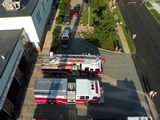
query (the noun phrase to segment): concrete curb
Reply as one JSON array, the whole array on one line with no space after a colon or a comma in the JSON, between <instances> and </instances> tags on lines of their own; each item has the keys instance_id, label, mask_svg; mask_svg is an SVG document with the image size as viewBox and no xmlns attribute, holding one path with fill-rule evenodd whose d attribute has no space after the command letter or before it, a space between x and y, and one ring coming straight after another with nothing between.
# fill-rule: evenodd
<instances>
[{"instance_id":1,"label":"concrete curb","mask_svg":"<svg viewBox=\"0 0 160 120\"><path fill-rule=\"evenodd\" d=\"M152 7L152 9L149 8L144 4L145 7L146 7L146 8L157 22L158 24L160 24L158 21L153 15L150 10L153 10L153 9L156 10L158 12L154 7ZM153 5L152 6L153 6Z\"/></svg>"}]
</instances>

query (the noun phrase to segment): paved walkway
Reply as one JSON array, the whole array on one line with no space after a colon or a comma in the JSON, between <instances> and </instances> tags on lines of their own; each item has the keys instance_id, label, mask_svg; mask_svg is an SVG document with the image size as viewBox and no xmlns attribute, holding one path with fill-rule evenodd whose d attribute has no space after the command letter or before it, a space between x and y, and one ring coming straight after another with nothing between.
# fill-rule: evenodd
<instances>
[{"instance_id":1,"label":"paved walkway","mask_svg":"<svg viewBox=\"0 0 160 120\"><path fill-rule=\"evenodd\" d=\"M45 40L42 51L40 54L44 55L48 55L50 51L51 44L52 40L52 33L54 29L56 26L55 22L57 21L54 19L53 20L51 23L53 23L51 25L51 29L47 31L47 33L45 39ZM58 16L59 10L55 10L57 9L53 10L52 15L53 16L55 16L55 18Z\"/></svg>"},{"instance_id":2,"label":"paved walkway","mask_svg":"<svg viewBox=\"0 0 160 120\"><path fill-rule=\"evenodd\" d=\"M122 26L118 26L116 29L118 30L118 34L120 38L124 51L125 54L129 54L130 52L130 48L129 50L128 44L123 31Z\"/></svg>"},{"instance_id":3,"label":"paved walkway","mask_svg":"<svg viewBox=\"0 0 160 120\"><path fill-rule=\"evenodd\" d=\"M160 4L155 2L149 2L152 4L153 8L153 9L157 10L157 11L160 15Z\"/></svg>"}]
</instances>

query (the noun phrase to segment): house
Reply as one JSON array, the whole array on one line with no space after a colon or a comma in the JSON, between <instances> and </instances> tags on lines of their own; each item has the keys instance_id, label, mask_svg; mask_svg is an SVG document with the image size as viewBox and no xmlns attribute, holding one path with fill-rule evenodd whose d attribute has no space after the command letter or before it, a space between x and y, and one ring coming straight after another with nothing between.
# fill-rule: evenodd
<instances>
[{"instance_id":1,"label":"house","mask_svg":"<svg viewBox=\"0 0 160 120\"><path fill-rule=\"evenodd\" d=\"M46 33L46 27L48 23L49 18L51 13L53 0L16 0L16 2L13 0L3 0L5 1L0 1L0 30L5 30L20 29L24 28L27 34L27 36L29 47L32 51L36 51L40 52L44 42L44 38Z\"/></svg>"}]
</instances>

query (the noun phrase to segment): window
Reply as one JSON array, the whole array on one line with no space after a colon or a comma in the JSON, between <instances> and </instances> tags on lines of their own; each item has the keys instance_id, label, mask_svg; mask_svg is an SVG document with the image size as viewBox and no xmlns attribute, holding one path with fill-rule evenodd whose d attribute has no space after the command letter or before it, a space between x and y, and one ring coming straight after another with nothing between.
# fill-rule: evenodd
<instances>
[{"instance_id":1,"label":"window","mask_svg":"<svg viewBox=\"0 0 160 120\"><path fill-rule=\"evenodd\" d=\"M97 99L97 96L94 96L93 99Z\"/></svg>"},{"instance_id":2,"label":"window","mask_svg":"<svg viewBox=\"0 0 160 120\"><path fill-rule=\"evenodd\" d=\"M86 99L89 99L89 96L86 96Z\"/></svg>"},{"instance_id":3,"label":"window","mask_svg":"<svg viewBox=\"0 0 160 120\"><path fill-rule=\"evenodd\" d=\"M91 68L90 71L93 71L93 68Z\"/></svg>"},{"instance_id":4,"label":"window","mask_svg":"<svg viewBox=\"0 0 160 120\"><path fill-rule=\"evenodd\" d=\"M45 12L45 8L44 1L42 3L43 9Z\"/></svg>"},{"instance_id":5,"label":"window","mask_svg":"<svg viewBox=\"0 0 160 120\"><path fill-rule=\"evenodd\" d=\"M95 69L96 71L100 71L100 69Z\"/></svg>"},{"instance_id":6,"label":"window","mask_svg":"<svg viewBox=\"0 0 160 120\"><path fill-rule=\"evenodd\" d=\"M85 99L85 96L80 96L80 99Z\"/></svg>"},{"instance_id":7,"label":"window","mask_svg":"<svg viewBox=\"0 0 160 120\"><path fill-rule=\"evenodd\" d=\"M42 18L40 12L40 10L39 10L36 15L38 22L40 23Z\"/></svg>"},{"instance_id":8,"label":"window","mask_svg":"<svg viewBox=\"0 0 160 120\"><path fill-rule=\"evenodd\" d=\"M89 71L89 67L85 67L85 71Z\"/></svg>"}]
</instances>

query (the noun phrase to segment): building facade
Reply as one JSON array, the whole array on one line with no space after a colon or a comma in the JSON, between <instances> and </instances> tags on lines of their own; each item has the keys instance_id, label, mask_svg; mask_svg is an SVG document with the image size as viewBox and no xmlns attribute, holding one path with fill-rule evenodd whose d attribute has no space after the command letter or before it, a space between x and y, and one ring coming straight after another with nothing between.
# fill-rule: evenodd
<instances>
[{"instance_id":1,"label":"building facade","mask_svg":"<svg viewBox=\"0 0 160 120\"><path fill-rule=\"evenodd\" d=\"M23 82L25 79L26 75L25 73L28 65L30 61L30 53L28 45L28 40L27 34L24 29L23 27L22 29L8 30L0 30L0 39L1 37L0 44L0 88L0 115L2 120L4 116L12 116L13 109L14 111L16 101L18 96L18 93L22 86L23 86Z\"/></svg>"}]
</instances>

